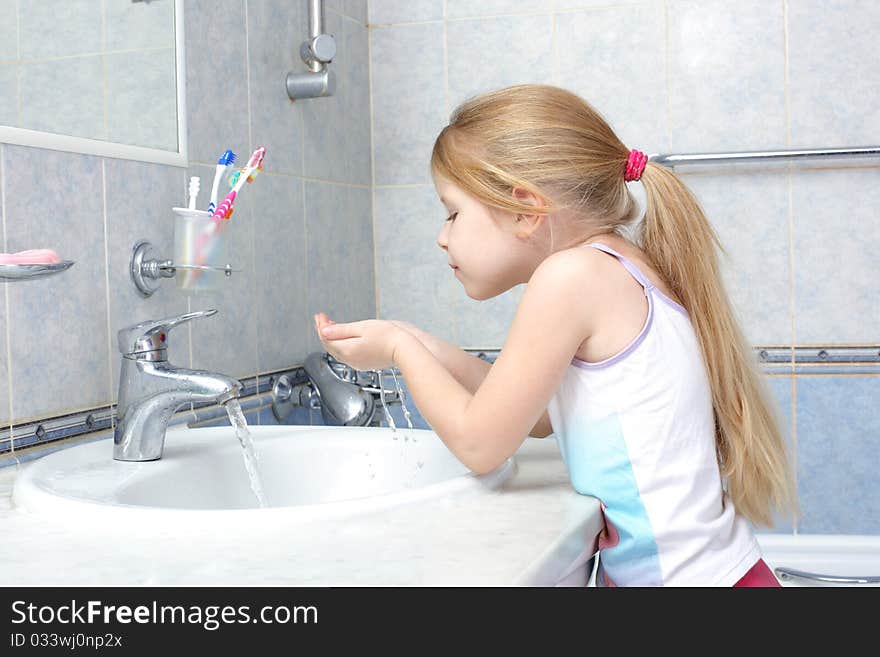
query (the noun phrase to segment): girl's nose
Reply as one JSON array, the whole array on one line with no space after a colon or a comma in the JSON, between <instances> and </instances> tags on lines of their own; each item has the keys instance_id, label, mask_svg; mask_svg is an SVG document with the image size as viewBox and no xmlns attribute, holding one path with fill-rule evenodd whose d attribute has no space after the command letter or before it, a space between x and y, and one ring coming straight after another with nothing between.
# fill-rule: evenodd
<instances>
[{"instance_id":1,"label":"girl's nose","mask_svg":"<svg viewBox=\"0 0 880 657\"><path fill-rule=\"evenodd\" d=\"M446 223L443 228L440 232L437 238L437 243L440 248L446 250L448 245L447 235L447 231L448 223Z\"/></svg>"}]
</instances>

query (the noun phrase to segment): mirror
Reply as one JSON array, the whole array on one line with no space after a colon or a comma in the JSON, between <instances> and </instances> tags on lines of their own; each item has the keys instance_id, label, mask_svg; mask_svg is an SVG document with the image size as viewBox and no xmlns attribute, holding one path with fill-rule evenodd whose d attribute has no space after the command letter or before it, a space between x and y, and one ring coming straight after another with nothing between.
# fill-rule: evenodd
<instances>
[{"instance_id":1,"label":"mirror","mask_svg":"<svg viewBox=\"0 0 880 657\"><path fill-rule=\"evenodd\" d=\"M183 0L0 0L0 142L186 166L183 47Z\"/></svg>"}]
</instances>

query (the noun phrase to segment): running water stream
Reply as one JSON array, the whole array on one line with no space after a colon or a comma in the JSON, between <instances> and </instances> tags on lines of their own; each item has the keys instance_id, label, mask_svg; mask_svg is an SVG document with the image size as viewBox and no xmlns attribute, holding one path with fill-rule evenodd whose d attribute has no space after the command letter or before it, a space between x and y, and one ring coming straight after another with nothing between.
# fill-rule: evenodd
<instances>
[{"instance_id":1,"label":"running water stream","mask_svg":"<svg viewBox=\"0 0 880 657\"><path fill-rule=\"evenodd\" d=\"M225 403L225 407L236 436L242 447L245 465L250 481L251 487L261 507L268 507L267 502L257 468L257 459L252 438L240 405L237 400L233 399Z\"/></svg>"},{"instance_id":2,"label":"running water stream","mask_svg":"<svg viewBox=\"0 0 880 657\"><path fill-rule=\"evenodd\" d=\"M225 407L236 436L242 448L245 466L249 477L252 490L259 503L260 507L267 507L268 504L257 468L257 458L252 438L240 405L237 400L233 399L226 403ZM381 402L387 422L392 431L396 433L397 428L386 402L382 370L374 370L378 376L378 381ZM406 397L395 372L391 368L391 372L405 418L410 429L414 428L409 411L405 403ZM405 440L409 441L409 437L405 436ZM421 461L417 466L422 467Z\"/></svg>"},{"instance_id":3,"label":"running water stream","mask_svg":"<svg viewBox=\"0 0 880 657\"><path fill-rule=\"evenodd\" d=\"M374 370L377 375L380 392L380 398L386 419L393 432L396 432L396 425L386 403L382 370ZM405 404L405 395L398 379L393 369L390 369L405 418L410 429L414 428L412 422L410 413Z\"/></svg>"}]
</instances>

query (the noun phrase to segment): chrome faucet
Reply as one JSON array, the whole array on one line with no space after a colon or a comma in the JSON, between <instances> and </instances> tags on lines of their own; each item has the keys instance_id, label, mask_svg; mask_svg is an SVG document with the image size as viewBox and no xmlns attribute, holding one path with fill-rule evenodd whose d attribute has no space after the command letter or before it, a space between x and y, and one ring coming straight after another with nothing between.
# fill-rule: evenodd
<instances>
[{"instance_id":1,"label":"chrome faucet","mask_svg":"<svg viewBox=\"0 0 880 657\"><path fill-rule=\"evenodd\" d=\"M122 356L116 423L114 434L114 459L128 461L147 461L161 459L168 422L176 410L185 403L200 402L224 403L240 396L242 385L238 380L218 373L180 368L169 363L167 355L168 333L175 327L190 320L215 315L217 310L206 310L165 319L148 321L121 329L118 333L118 346Z\"/></svg>"},{"instance_id":2,"label":"chrome faucet","mask_svg":"<svg viewBox=\"0 0 880 657\"><path fill-rule=\"evenodd\" d=\"M328 355L322 352L313 352L306 358L304 369L313 385L318 398L324 423L328 425L345 426L365 426L373 419L375 408L375 399L362 385L358 385L357 372L339 362L339 372L351 380L347 381L332 367Z\"/></svg>"}]
</instances>

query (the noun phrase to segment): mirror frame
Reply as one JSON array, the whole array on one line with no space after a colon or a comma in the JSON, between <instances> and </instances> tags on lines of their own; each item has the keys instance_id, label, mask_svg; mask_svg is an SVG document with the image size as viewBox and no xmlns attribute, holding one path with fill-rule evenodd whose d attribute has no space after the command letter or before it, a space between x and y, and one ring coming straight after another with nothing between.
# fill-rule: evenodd
<instances>
[{"instance_id":1,"label":"mirror frame","mask_svg":"<svg viewBox=\"0 0 880 657\"><path fill-rule=\"evenodd\" d=\"M185 88L186 74L184 44L184 15L183 0L173 0L174 5L176 85L177 89L178 148L176 152L86 138L0 125L0 143L5 143L114 158L156 163L182 167L188 167L187 146L186 97Z\"/></svg>"}]
</instances>

